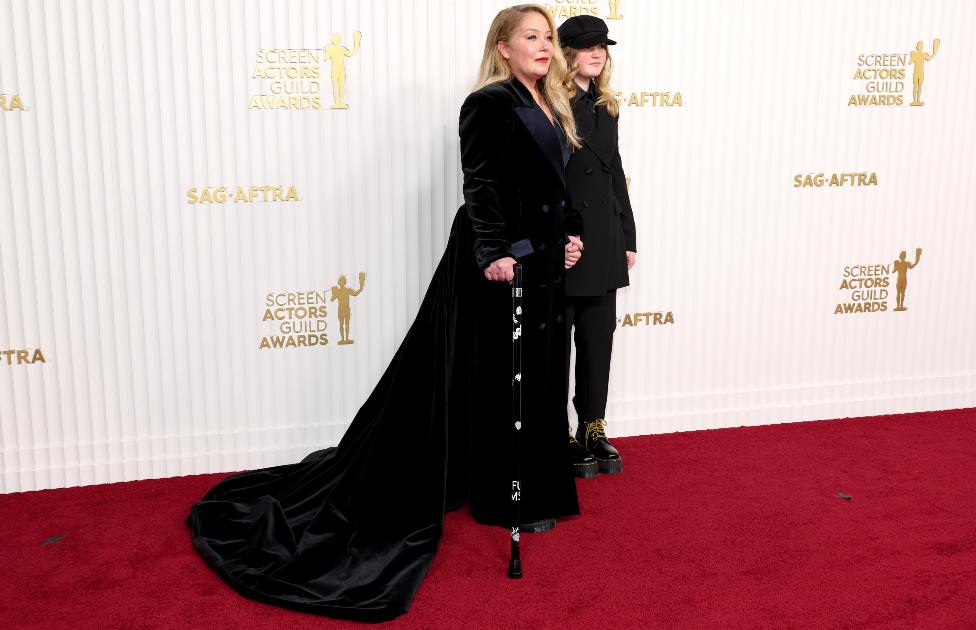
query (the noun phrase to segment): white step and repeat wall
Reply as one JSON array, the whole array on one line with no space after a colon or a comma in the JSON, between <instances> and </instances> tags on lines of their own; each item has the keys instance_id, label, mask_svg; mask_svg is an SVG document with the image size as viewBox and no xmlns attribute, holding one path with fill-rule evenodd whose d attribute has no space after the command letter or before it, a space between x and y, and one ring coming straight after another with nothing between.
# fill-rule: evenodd
<instances>
[{"instance_id":1,"label":"white step and repeat wall","mask_svg":"<svg viewBox=\"0 0 976 630\"><path fill-rule=\"evenodd\" d=\"M422 297L461 198L457 130L458 108L472 85L489 21L504 1L265 0L193 2L172 0L0 0L0 492L249 468L293 461L313 449L336 443L402 338ZM639 252L631 287L620 292L609 418L614 436L971 406L976 405L976 284L972 270L976 192L976 4L968 0L691 1L575 0L546 5L560 20L581 11L609 19L621 106L621 149L637 216ZM900 310L899 279L908 281Z\"/></svg>"}]
</instances>

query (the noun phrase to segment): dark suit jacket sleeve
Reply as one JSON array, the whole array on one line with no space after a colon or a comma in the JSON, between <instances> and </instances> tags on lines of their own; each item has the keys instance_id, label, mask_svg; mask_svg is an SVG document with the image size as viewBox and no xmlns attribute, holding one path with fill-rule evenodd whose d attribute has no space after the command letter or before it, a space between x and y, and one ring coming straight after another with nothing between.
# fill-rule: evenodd
<instances>
[{"instance_id":1,"label":"dark suit jacket sleeve","mask_svg":"<svg viewBox=\"0 0 976 630\"><path fill-rule=\"evenodd\" d=\"M636 228L625 176L622 166L622 160L618 148L615 153L611 167L612 171L614 197L622 210L621 221L624 234L626 251L636 252Z\"/></svg>"},{"instance_id":2,"label":"dark suit jacket sleeve","mask_svg":"<svg viewBox=\"0 0 976 630\"><path fill-rule=\"evenodd\" d=\"M483 92L475 92L468 96L461 108L459 128L463 177L463 192L466 208L474 233L474 252L478 265L483 269L496 260L512 255L510 244L505 235L505 210L502 206L501 181L505 148L511 138L513 126L512 112Z\"/></svg>"}]
</instances>

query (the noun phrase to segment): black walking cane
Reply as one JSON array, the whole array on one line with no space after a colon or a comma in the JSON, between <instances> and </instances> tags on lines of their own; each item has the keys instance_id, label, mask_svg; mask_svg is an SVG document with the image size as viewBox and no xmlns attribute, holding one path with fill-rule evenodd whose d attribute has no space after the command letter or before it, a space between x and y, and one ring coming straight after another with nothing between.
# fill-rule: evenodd
<instances>
[{"instance_id":1,"label":"black walking cane","mask_svg":"<svg viewBox=\"0 0 976 630\"><path fill-rule=\"evenodd\" d=\"M520 555L520 533L521 511L520 504L521 492L522 420L521 390L522 380L521 344L522 330L522 295L523 287L522 268L519 263L513 266L514 276L512 286L512 409L514 456L514 472L511 490L514 518L511 529L511 552L508 577L512 579L521 579L522 569Z\"/></svg>"}]
</instances>

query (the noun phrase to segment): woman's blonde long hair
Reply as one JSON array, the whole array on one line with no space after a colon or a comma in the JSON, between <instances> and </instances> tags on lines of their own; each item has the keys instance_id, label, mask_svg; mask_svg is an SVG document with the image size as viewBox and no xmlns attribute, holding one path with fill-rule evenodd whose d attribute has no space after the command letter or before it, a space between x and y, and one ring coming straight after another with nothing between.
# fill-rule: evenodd
<instances>
[{"instance_id":1,"label":"woman's blonde long hair","mask_svg":"<svg viewBox=\"0 0 976 630\"><path fill-rule=\"evenodd\" d=\"M570 144L578 149L581 145L577 133L576 126L570 102L571 96L575 94L575 84L570 89L571 79L567 85L568 67L562 53L555 24L551 16L542 6L534 4L522 4L503 9L496 15L489 29L486 41L478 79L475 90L491 84L507 81L513 77L511 68L496 46L500 42L509 42L526 14L532 12L542 15L547 21L553 37L553 52L548 73L536 85L563 129Z\"/></svg>"},{"instance_id":2,"label":"woman's blonde long hair","mask_svg":"<svg viewBox=\"0 0 976 630\"><path fill-rule=\"evenodd\" d=\"M610 86L610 82L612 71L612 62L609 47L606 47L607 61L600 74L594 80L598 97L596 104L605 106L611 117L619 117L619 103L614 92ZM578 58L579 50L571 47L563 47L562 52L568 64L569 70L565 84L567 88L573 89L575 95L575 78L579 71Z\"/></svg>"}]
</instances>

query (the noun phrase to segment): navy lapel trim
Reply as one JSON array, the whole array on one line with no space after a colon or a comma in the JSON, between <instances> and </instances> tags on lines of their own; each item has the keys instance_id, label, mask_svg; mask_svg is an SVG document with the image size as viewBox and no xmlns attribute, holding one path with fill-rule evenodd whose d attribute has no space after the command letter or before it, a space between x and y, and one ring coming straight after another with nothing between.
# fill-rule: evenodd
<instances>
[{"instance_id":1,"label":"navy lapel trim","mask_svg":"<svg viewBox=\"0 0 976 630\"><path fill-rule=\"evenodd\" d=\"M564 135L560 132L555 130L542 110L533 99L527 87L516 78L512 77L506 83L517 101L514 110L521 120L536 144L545 156L565 188L565 166L570 156L569 146L558 146L561 137L565 141Z\"/></svg>"},{"instance_id":2,"label":"navy lapel trim","mask_svg":"<svg viewBox=\"0 0 976 630\"><path fill-rule=\"evenodd\" d=\"M532 106L516 107L515 111L538 147L547 158L551 166L565 187L565 161L568 157L568 147L561 147L558 139L562 136L553 126L543 111L534 102Z\"/></svg>"}]
</instances>

